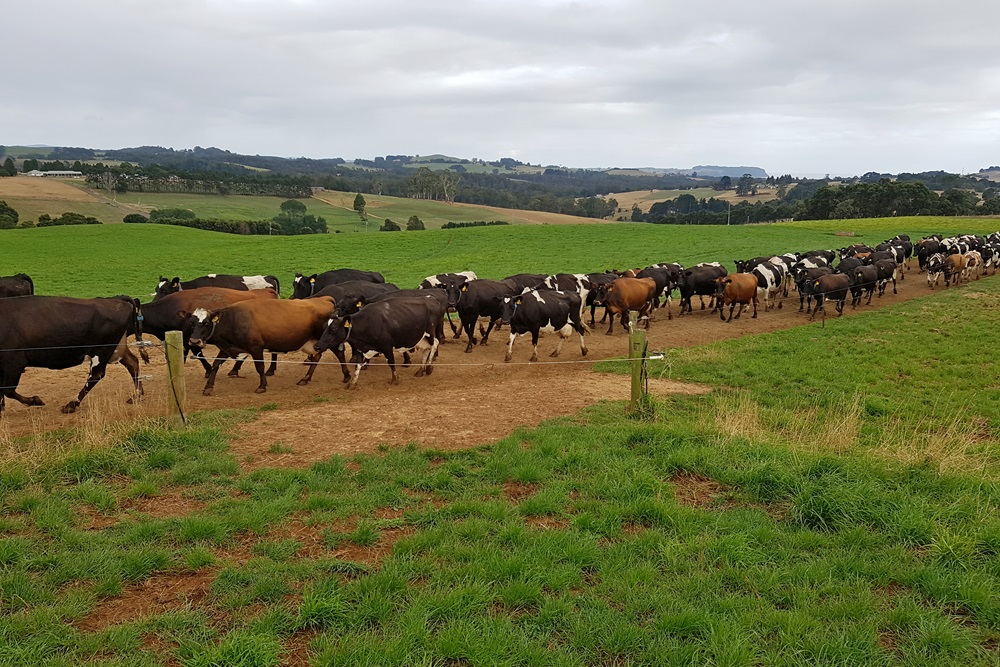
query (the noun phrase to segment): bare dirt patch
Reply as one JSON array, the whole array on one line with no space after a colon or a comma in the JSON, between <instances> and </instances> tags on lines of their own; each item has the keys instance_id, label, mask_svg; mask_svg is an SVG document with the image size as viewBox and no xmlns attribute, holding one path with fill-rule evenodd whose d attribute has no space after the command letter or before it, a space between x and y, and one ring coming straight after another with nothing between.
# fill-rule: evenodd
<instances>
[{"instance_id":1,"label":"bare dirt patch","mask_svg":"<svg viewBox=\"0 0 1000 667\"><path fill-rule=\"evenodd\" d=\"M533 496L537 491L539 485L532 483L526 483L510 480L505 482L503 490L506 498L511 502L517 504L522 500Z\"/></svg>"},{"instance_id":2,"label":"bare dirt patch","mask_svg":"<svg viewBox=\"0 0 1000 667\"><path fill-rule=\"evenodd\" d=\"M148 515L157 518L168 518L181 517L203 509L207 506L206 502L194 499L186 495L187 491L184 487L171 487L158 495L146 497L137 498L128 502L125 506L130 510Z\"/></svg>"},{"instance_id":3,"label":"bare dirt patch","mask_svg":"<svg viewBox=\"0 0 1000 667\"><path fill-rule=\"evenodd\" d=\"M209 594L210 586L216 575L215 570L205 570L194 573L166 574L153 576L137 585L126 588L119 596L102 601L90 614L73 624L77 629L84 632L98 632L110 626L133 621L189 606L199 606Z\"/></svg>"},{"instance_id":4,"label":"bare dirt patch","mask_svg":"<svg viewBox=\"0 0 1000 667\"><path fill-rule=\"evenodd\" d=\"M19 198L61 201L88 202L97 202L97 199L84 190L61 180L47 177L37 177L20 176L11 178L0 178L0 199L7 198L15 199Z\"/></svg>"},{"instance_id":5,"label":"bare dirt patch","mask_svg":"<svg viewBox=\"0 0 1000 667\"><path fill-rule=\"evenodd\" d=\"M724 499L729 490L728 487L716 481L697 474L684 471L680 471L674 474L669 481L673 487L676 500L681 504L702 509L714 507L718 501Z\"/></svg>"}]
</instances>

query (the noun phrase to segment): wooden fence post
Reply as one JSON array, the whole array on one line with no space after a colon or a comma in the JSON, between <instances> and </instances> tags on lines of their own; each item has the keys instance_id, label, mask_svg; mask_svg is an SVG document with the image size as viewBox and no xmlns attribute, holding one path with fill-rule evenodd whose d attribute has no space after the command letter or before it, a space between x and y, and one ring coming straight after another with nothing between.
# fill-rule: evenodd
<instances>
[{"instance_id":1,"label":"wooden fence post","mask_svg":"<svg viewBox=\"0 0 1000 667\"><path fill-rule=\"evenodd\" d=\"M646 330L640 330L637 324L637 316L635 312L631 312L629 316L629 336L630 340L629 355L631 362L631 393L630 412L640 411L645 400L646 376L645 360L647 345Z\"/></svg>"},{"instance_id":2,"label":"wooden fence post","mask_svg":"<svg viewBox=\"0 0 1000 667\"><path fill-rule=\"evenodd\" d=\"M167 426L172 429L181 429L186 427L186 387L183 373L184 351L182 331L166 331L165 346L168 374L168 390L167 394L168 408Z\"/></svg>"}]
</instances>

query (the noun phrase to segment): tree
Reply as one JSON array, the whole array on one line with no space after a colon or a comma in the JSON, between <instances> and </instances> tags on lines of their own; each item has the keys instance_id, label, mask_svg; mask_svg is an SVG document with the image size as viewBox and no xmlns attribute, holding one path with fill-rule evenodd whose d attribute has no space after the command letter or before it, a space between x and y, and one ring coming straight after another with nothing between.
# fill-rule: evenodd
<instances>
[{"instance_id":1,"label":"tree","mask_svg":"<svg viewBox=\"0 0 1000 667\"><path fill-rule=\"evenodd\" d=\"M0 200L0 218L5 219L5 223L10 225L2 228L13 228L17 225L19 218L18 212L7 204L5 200Z\"/></svg>"},{"instance_id":2,"label":"tree","mask_svg":"<svg viewBox=\"0 0 1000 667\"><path fill-rule=\"evenodd\" d=\"M735 190L737 196L748 196L752 194L756 194L756 186L754 183L752 175L748 174L742 175L737 184Z\"/></svg>"},{"instance_id":3,"label":"tree","mask_svg":"<svg viewBox=\"0 0 1000 667\"><path fill-rule=\"evenodd\" d=\"M39 166L38 160L36 159L30 158L23 161L22 166L22 172L27 173L33 170L37 170Z\"/></svg>"},{"instance_id":4,"label":"tree","mask_svg":"<svg viewBox=\"0 0 1000 667\"><path fill-rule=\"evenodd\" d=\"M307 208L303 202L296 200L285 200L280 206L281 211L290 219L301 218L306 214Z\"/></svg>"},{"instance_id":5,"label":"tree","mask_svg":"<svg viewBox=\"0 0 1000 667\"><path fill-rule=\"evenodd\" d=\"M145 223L149 221L147 217L137 213L132 213L124 216L123 221L125 223Z\"/></svg>"},{"instance_id":6,"label":"tree","mask_svg":"<svg viewBox=\"0 0 1000 667\"><path fill-rule=\"evenodd\" d=\"M362 194L358 193L355 198L353 208L358 214L362 221L367 222L368 218L366 210L366 202Z\"/></svg>"},{"instance_id":7,"label":"tree","mask_svg":"<svg viewBox=\"0 0 1000 667\"><path fill-rule=\"evenodd\" d=\"M379 231L387 232L396 231L402 231L399 225L390 219L386 218L383 224L379 229Z\"/></svg>"},{"instance_id":8,"label":"tree","mask_svg":"<svg viewBox=\"0 0 1000 667\"><path fill-rule=\"evenodd\" d=\"M417 215L412 215L408 220L406 228L407 231L414 231L425 230L424 224Z\"/></svg>"},{"instance_id":9,"label":"tree","mask_svg":"<svg viewBox=\"0 0 1000 667\"><path fill-rule=\"evenodd\" d=\"M7 157L3 164L3 166L0 170L0 176L15 176L17 173L16 167L11 157Z\"/></svg>"},{"instance_id":10,"label":"tree","mask_svg":"<svg viewBox=\"0 0 1000 667\"><path fill-rule=\"evenodd\" d=\"M727 176L722 176L720 180L713 185L713 189L722 191L732 189L731 177Z\"/></svg>"}]
</instances>

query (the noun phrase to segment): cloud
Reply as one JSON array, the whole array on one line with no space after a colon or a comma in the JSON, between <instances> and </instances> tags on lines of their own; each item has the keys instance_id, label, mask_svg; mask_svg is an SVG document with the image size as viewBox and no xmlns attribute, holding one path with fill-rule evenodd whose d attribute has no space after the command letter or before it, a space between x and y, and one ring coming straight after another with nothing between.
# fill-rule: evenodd
<instances>
[{"instance_id":1,"label":"cloud","mask_svg":"<svg viewBox=\"0 0 1000 667\"><path fill-rule=\"evenodd\" d=\"M785 1L749 3L724 0L707 5L668 1L571 1L540 0L331 3L315 1L219 0L143 4L123 0L54 1L5 7L6 51L19 57L8 65L0 108L1 141L109 147L150 144L184 147L214 145L239 152L318 157L370 157L381 154L447 152L469 157L517 156L528 161L576 166L627 165L688 166L705 162L760 165L772 173L902 171L977 169L998 162L1000 71L991 50L1000 4L969 3L961 12L893 0L820 4Z\"/></svg>"}]
</instances>

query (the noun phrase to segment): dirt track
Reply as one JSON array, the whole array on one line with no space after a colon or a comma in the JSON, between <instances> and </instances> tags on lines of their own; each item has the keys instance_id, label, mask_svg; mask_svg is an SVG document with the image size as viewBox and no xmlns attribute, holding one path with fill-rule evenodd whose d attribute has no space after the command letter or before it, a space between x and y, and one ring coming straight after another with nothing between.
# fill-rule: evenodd
<instances>
[{"instance_id":1,"label":"dirt track","mask_svg":"<svg viewBox=\"0 0 1000 667\"><path fill-rule=\"evenodd\" d=\"M539 343L540 363L526 364L531 354L530 335L516 340L512 365L503 363L508 331L492 335L489 345L464 355L465 339L444 344L433 375L417 379L409 369L401 372L399 386L388 386L389 370L382 364L363 371L356 390L344 391L339 366L319 367L311 384L302 388L295 383L303 376L302 355L287 355L264 395L253 393L258 381L251 365L244 368L242 380L220 376L212 397L201 396L204 379L200 365L189 360L185 372L190 411L277 404L275 409L263 412L258 420L244 426L232 447L245 467L306 465L331 455L373 451L380 443L403 444L414 441L428 448L449 449L474 446L501 438L520 426L531 427L546 419L569 415L597 401L627 399L629 391L628 376L592 372L592 361L627 356L627 337L616 322L614 335L605 337L606 324L587 335L588 363L565 363L581 361L578 339L567 339L557 361L546 356L554 349L555 336L543 337ZM86 424L100 415L125 419L166 414L165 364L159 350L151 350L152 362L141 371L153 377L145 381L146 396L139 406L124 406L130 386L125 368L115 365L74 415L62 415L59 408L79 391L86 377L85 366L61 372L29 368L21 382L20 393L41 395L47 406L28 408L8 399L0 431L15 435ZM792 292L783 309L760 313L756 321L748 314L728 325L705 310L668 322L664 311L657 311L649 333L650 349L685 347L808 324L808 316L797 313L798 297ZM911 271L895 296L891 292L854 312L847 305L846 317L932 293L923 276ZM675 382L651 382L653 393L703 393L710 388Z\"/></svg>"}]
</instances>

